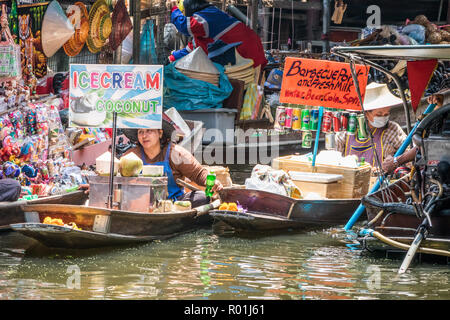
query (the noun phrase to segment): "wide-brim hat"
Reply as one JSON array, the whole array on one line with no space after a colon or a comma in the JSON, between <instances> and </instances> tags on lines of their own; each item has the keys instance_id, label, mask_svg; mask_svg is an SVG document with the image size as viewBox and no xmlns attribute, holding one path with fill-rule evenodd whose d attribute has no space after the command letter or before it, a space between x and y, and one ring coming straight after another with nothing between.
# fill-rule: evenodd
<instances>
[{"instance_id":1,"label":"wide-brim hat","mask_svg":"<svg viewBox=\"0 0 450 320\"><path fill-rule=\"evenodd\" d=\"M188 71L192 71L196 72L212 74L219 75L219 71L214 65L200 46L193 51L187 55L186 55L175 62L175 68L179 70Z\"/></svg>"},{"instance_id":2,"label":"wide-brim hat","mask_svg":"<svg viewBox=\"0 0 450 320\"><path fill-rule=\"evenodd\" d=\"M363 103L363 107L364 111L368 111L382 108L389 107L402 103L401 99L392 94L386 84L381 84L373 82L366 86L365 95Z\"/></svg>"},{"instance_id":3,"label":"wide-brim hat","mask_svg":"<svg viewBox=\"0 0 450 320\"><path fill-rule=\"evenodd\" d=\"M66 12L68 17L73 25L75 30L75 32L67 42L63 46L65 53L69 56L74 56L78 55L81 51L87 39L89 32L89 19L88 12L85 5L81 2L76 2L73 6L69 6ZM79 25L76 27L77 19L79 16ZM78 16L77 11L80 11Z\"/></svg>"},{"instance_id":4,"label":"wide-brim hat","mask_svg":"<svg viewBox=\"0 0 450 320\"><path fill-rule=\"evenodd\" d=\"M45 12L42 24L41 38L42 48L45 56L50 57L54 55L72 36L75 32L74 28L71 22L66 15L58 1L54 0L48 6Z\"/></svg>"},{"instance_id":5,"label":"wide-brim hat","mask_svg":"<svg viewBox=\"0 0 450 320\"><path fill-rule=\"evenodd\" d=\"M110 11L108 6L105 0L97 0L93 5L89 12L89 31L86 43L88 48L91 53L98 53L102 48L104 46L110 35L112 30L112 21L110 15Z\"/></svg>"},{"instance_id":6,"label":"wide-brim hat","mask_svg":"<svg viewBox=\"0 0 450 320\"><path fill-rule=\"evenodd\" d=\"M119 0L116 4L112 14L112 31L109 37L110 46L112 50L116 50L132 30L133 26L125 4L124 0Z\"/></svg>"},{"instance_id":7,"label":"wide-brim hat","mask_svg":"<svg viewBox=\"0 0 450 320\"><path fill-rule=\"evenodd\" d=\"M251 68L253 67L254 61L251 59L245 58L240 55L236 49L235 50L236 60L236 64L232 65L229 65L225 66L225 72L226 74L231 73L233 73Z\"/></svg>"},{"instance_id":8,"label":"wide-brim hat","mask_svg":"<svg viewBox=\"0 0 450 320\"><path fill-rule=\"evenodd\" d=\"M133 143L136 144L138 143L138 129L133 129L129 128L131 129L122 129L123 134ZM175 128L170 122L163 118L162 121L162 129L166 137L172 137L173 132L176 130Z\"/></svg>"}]
</instances>

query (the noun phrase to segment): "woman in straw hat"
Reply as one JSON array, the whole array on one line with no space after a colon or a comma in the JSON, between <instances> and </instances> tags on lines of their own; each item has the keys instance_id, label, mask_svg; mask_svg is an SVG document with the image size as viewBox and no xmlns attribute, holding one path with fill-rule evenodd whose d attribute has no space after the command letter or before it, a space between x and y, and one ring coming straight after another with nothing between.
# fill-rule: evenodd
<instances>
[{"instance_id":1,"label":"woman in straw hat","mask_svg":"<svg viewBox=\"0 0 450 320\"><path fill-rule=\"evenodd\" d=\"M401 100L392 95L388 90L385 84L377 84L373 83L367 87L363 107L366 116L368 121L368 128L373 136L374 149L370 138L359 140L357 134L349 134L346 130L336 134L336 150L342 152L343 156L356 155L360 160L362 157L373 167L377 168L377 163L374 150L375 149L380 165L387 159L394 156L395 152L399 149L406 137L406 135L398 123L389 120L391 106L401 102Z\"/></svg>"},{"instance_id":2,"label":"woman in straw hat","mask_svg":"<svg viewBox=\"0 0 450 320\"><path fill-rule=\"evenodd\" d=\"M219 39L228 44L238 42L243 43L236 49L242 57L252 59L254 63L253 67L256 68L260 65L263 69L267 62L261 40L255 32L243 23L204 0L186 0L182 1L184 12L179 9L177 5L178 0L171 0L170 5L172 6L171 21L176 27L178 31L189 37L190 36L194 38L195 45L201 47L208 55L208 44L213 42ZM172 62L190 53L195 46L191 43L186 48L173 52L168 59Z\"/></svg>"},{"instance_id":3,"label":"woman in straw hat","mask_svg":"<svg viewBox=\"0 0 450 320\"><path fill-rule=\"evenodd\" d=\"M182 147L172 142L172 138L175 132L174 126L163 118L162 125L162 129L123 129L125 136L138 146L127 151L125 155L133 152L142 159L144 165L160 165L164 166L164 173L168 178L168 187L169 199L176 200L191 201L193 208L205 204L209 202L204 193L205 192L191 192L184 195L183 188L177 185L176 181L178 178L182 179L186 177L200 186L205 186L208 172L196 159L192 154ZM212 191L220 191L223 187L217 179Z\"/></svg>"}]
</instances>

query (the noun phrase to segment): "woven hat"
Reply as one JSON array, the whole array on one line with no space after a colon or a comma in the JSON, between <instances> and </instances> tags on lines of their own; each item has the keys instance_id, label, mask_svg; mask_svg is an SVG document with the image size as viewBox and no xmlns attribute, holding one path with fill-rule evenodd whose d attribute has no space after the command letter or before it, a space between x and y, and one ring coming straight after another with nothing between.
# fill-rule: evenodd
<instances>
[{"instance_id":1,"label":"woven hat","mask_svg":"<svg viewBox=\"0 0 450 320\"><path fill-rule=\"evenodd\" d=\"M363 103L363 107L364 111L368 111L392 106L402 103L402 100L392 94L386 84L381 84L373 82L366 86L365 96Z\"/></svg>"},{"instance_id":2,"label":"woven hat","mask_svg":"<svg viewBox=\"0 0 450 320\"><path fill-rule=\"evenodd\" d=\"M53 56L71 37L75 32L73 25L67 17L61 6L58 1L54 0L48 6L45 13L42 24L41 39L43 51L46 56L49 57Z\"/></svg>"},{"instance_id":3,"label":"woven hat","mask_svg":"<svg viewBox=\"0 0 450 320\"><path fill-rule=\"evenodd\" d=\"M173 133L175 130L175 128L170 122L163 118L162 121L162 125L163 135L169 139L171 138ZM122 129L123 134L133 143L136 144L139 142L138 139L138 129L133 129L129 128L131 129Z\"/></svg>"},{"instance_id":4,"label":"woven hat","mask_svg":"<svg viewBox=\"0 0 450 320\"><path fill-rule=\"evenodd\" d=\"M175 68L179 70L189 71L219 75L219 71L218 70L211 61L200 46L193 51L187 55L186 55L175 62Z\"/></svg>"},{"instance_id":5,"label":"woven hat","mask_svg":"<svg viewBox=\"0 0 450 320\"><path fill-rule=\"evenodd\" d=\"M109 8L105 0L97 0L93 5L89 13L89 31L86 44L90 52L94 53L98 53L102 48L110 35L112 30L112 20L111 20Z\"/></svg>"},{"instance_id":6,"label":"woven hat","mask_svg":"<svg viewBox=\"0 0 450 320\"><path fill-rule=\"evenodd\" d=\"M112 31L109 37L110 44L111 50L116 50L128 35L133 28L132 23L125 4L124 0L119 0L115 6L112 16L112 27L113 25Z\"/></svg>"},{"instance_id":7,"label":"woven hat","mask_svg":"<svg viewBox=\"0 0 450 320\"><path fill-rule=\"evenodd\" d=\"M81 51L87 39L89 31L89 19L88 12L85 5L81 2L76 2L73 6L69 6L66 12L67 15L73 25L75 29L75 32L69 40L65 43L63 47L65 52L68 56L74 56L78 55ZM78 21L78 27L76 24ZM76 19L79 18L79 21Z\"/></svg>"}]
</instances>

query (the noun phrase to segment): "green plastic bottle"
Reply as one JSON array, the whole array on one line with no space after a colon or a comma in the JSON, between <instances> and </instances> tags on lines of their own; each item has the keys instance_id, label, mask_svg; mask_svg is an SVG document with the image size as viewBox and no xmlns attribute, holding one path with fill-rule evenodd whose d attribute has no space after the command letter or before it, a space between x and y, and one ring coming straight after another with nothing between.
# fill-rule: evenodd
<instances>
[{"instance_id":1,"label":"green plastic bottle","mask_svg":"<svg viewBox=\"0 0 450 320\"><path fill-rule=\"evenodd\" d=\"M361 166L365 165L365 158L363 157L361 157L360 161L359 166Z\"/></svg>"},{"instance_id":2,"label":"green plastic bottle","mask_svg":"<svg viewBox=\"0 0 450 320\"><path fill-rule=\"evenodd\" d=\"M216 179L216 175L215 175L214 171L211 170L207 177L206 182L205 196L210 197L214 194L213 193L212 189L215 184Z\"/></svg>"}]
</instances>

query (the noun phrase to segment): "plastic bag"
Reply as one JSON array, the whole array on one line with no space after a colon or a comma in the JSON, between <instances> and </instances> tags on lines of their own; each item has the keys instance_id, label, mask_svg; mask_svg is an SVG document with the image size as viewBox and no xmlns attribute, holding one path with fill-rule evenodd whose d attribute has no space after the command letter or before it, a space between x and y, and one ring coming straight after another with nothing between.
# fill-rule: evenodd
<instances>
[{"instance_id":1,"label":"plastic bag","mask_svg":"<svg viewBox=\"0 0 450 320\"><path fill-rule=\"evenodd\" d=\"M221 108L223 100L225 100L231 93L233 88L227 77L224 73L224 68L218 64L214 64L220 72L219 77L219 85L218 87L210 83L203 81L190 78L176 70L174 63L172 63L164 67L164 108L167 109L173 107L179 110L192 110L208 108Z\"/></svg>"},{"instance_id":2,"label":"plastic bag","mask_svg":"<svg viewBox=\"0 0 450 320\"><path fill-rule=\"evenodd\" d=\"M401 33L402 33L417 41L418 44L424 44L425 40L426 29L422 25L416 24L409 24L402 29Z\"/></svg>"}]
</instances>

